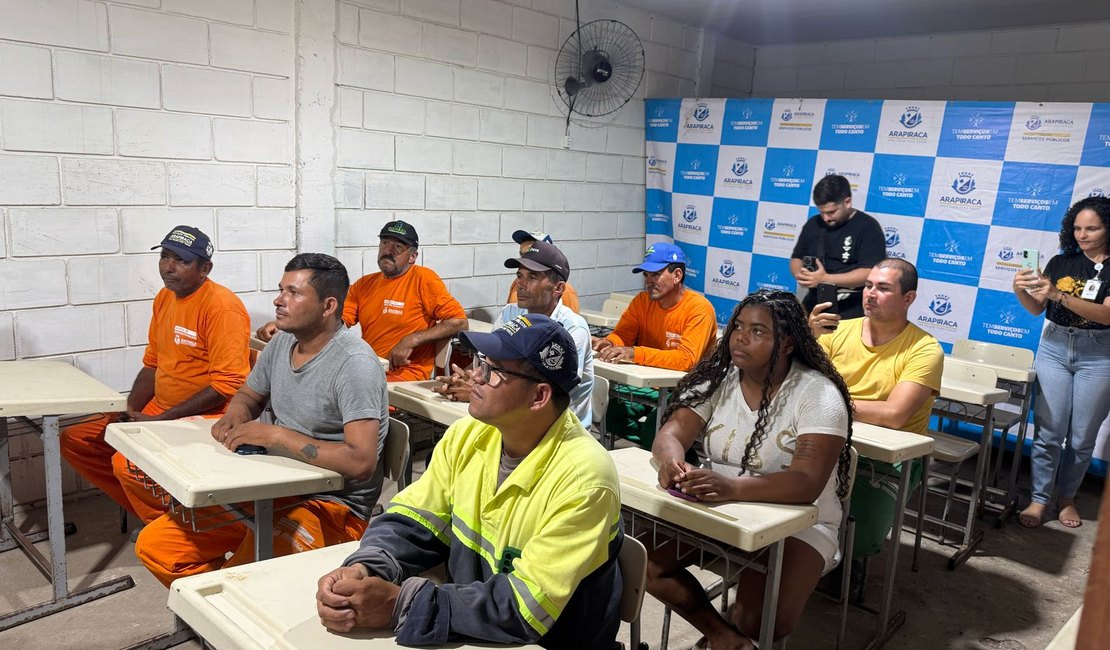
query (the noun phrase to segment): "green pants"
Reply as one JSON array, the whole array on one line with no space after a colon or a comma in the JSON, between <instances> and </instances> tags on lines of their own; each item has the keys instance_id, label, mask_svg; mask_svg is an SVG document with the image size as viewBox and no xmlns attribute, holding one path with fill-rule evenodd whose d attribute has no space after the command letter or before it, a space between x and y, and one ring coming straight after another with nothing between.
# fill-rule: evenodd
<instances>
[{"instance_id":1,"label":"green pants","mask_svg":"<svg viewBox=\"0 0 1110 650\"><path fill-rule=\"evenodd\" d=\"M904 463L890 464L859 457L856 476L850 502L850 512L855 521L855 530L853 558L863 558L880 553L894 521L898 490ZM922 465L920 461L912 461L909 488L910 493L921 481Z\"/></svg>"},{"instance_id":2,"label":"green pants","mask_svg":"<svg viewBox=\"0 0 1110 650\"><path fill-rule=\"evenodd\" d=\"M613 390L606 414L606 429L613 436L627 439L650 451L655 437L658 391L648 388L635 388L618 384Z\"/></svg>"}]
</instances>

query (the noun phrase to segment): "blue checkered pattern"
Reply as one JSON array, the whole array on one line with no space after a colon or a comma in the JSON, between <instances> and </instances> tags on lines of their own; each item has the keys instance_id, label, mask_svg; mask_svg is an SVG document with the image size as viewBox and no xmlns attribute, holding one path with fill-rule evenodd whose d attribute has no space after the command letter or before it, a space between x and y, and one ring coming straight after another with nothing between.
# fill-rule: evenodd
<instances>
[{"instance_id":1,"label":"blue checkered pattern","mask_svg":"<svg viewBox=\"0 0 1110 650\"><path fill-rule=\"evenodd\" d=\"M812 187L820 177L835 173L848 177L853 189L853 206L874 216L885 230L888 255L912 260L920 270L919 297L911 309L910 319L936 336L948 350L955 340L969 338L1037 349L1042 320L1021 308L1010 289L1013 275L1021 266L1022 248L1039 248L1043 264L1057 252L1059 225L1067 208L1081 197L1110 193L1110 104L832 100L814 99L654 99L646 101L646 242L666 241L678 243L689 256L688 285L706 294L724 321L739 298L761 287L796 290L788 260L805 220L816 212L811 202Z\"/></svg>"}]
</instances>

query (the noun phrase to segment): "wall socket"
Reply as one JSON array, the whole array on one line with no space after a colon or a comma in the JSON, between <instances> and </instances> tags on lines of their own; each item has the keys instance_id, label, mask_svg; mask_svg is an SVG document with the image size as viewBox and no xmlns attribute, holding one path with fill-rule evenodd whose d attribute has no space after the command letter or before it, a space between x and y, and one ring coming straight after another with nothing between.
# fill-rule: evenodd
<instances>
[{"instance_id":1,"label":"wall socket","mask_svg":"<svg viewBox=\"0 0 1110 650\"><path fill-rule=\"evenodd\" d=\"M570 149L572 144L572 139L570 135L562 135L561 142L562 148L566 149Z\"/></svg>"}]
</instances>

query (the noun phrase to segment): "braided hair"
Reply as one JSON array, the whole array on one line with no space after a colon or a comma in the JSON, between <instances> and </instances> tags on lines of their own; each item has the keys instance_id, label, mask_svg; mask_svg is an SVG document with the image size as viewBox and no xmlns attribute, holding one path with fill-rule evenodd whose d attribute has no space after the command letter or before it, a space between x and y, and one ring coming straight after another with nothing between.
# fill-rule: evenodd
<instances>
[{"instance_id":1,"label":"braided hair","mask_svg":"<svg viewBox=\"0 0 1110 650\"><path fill-rule=\"evenodd\" d=\"M740 313L748 305L764 306L772 314L773 344L768 370L763 384L755 428L746 446L741 462L741 476L748 470L752 458L767 437L768 415L772 390L771 379L775 376L779 358L779 350L783 337L790 337L794 342L793 357L825 376L834 384L841 395L848 413L848 427L846 440L838 458L837 475L837 497L845 498L849 484L850 450L852 439L852 402L845 382L810 330L804 309L794 294L786 291L762 289L750 294L737 304L717 345L678 384L674 392L675 397L668 406L663 417L664 423L679 408L692 408L702 404L715 393L732 365L729 342Z\"/></svg>"}]
</instances>

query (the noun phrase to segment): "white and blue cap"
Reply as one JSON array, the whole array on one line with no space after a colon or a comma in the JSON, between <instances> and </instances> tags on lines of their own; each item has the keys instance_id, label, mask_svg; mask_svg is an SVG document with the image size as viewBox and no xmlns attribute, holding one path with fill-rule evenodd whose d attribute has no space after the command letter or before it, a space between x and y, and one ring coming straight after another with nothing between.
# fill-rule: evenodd
<instances>
[{"instance_id":1,"label":"white and blue cap","mask_svg":"<svg viewBox=\"0 0 1110 650\"><path fill-rule=\"evenodd\" d=\"M545 242L549 244L553 244L552 238L546 233L539 231L534 231L516 230L512 235L513 240L518 244L523 244L530 241Z\"/></svg>"},{"instance_id":2,"label":"white and blue cap","mask_svg":"<svg viewBox=\"0 0 1110 650\"><path fill-rule=\"evenodd\" d=\"M463 344L494 360L524 360L538 372L542 377L568 394L579 384L577 351L573 339L562 325L543 315L529 313L508 321L491 333L463 331L458 334Z\"/></svg>"},{"instance_id":3,"label":"white and blue cap","mask_svg":"<svg viewBox=\"0 0 1110 650\"><path fill-rule=\"evenodd\" d=\"M650 272L658 272L670 265L676 263L685 265L687 260L685 254L681 248L673 244L661 242L654 244L647 249L643 262L633 269L633 273Z\"/></svg>"}]
</instances>

